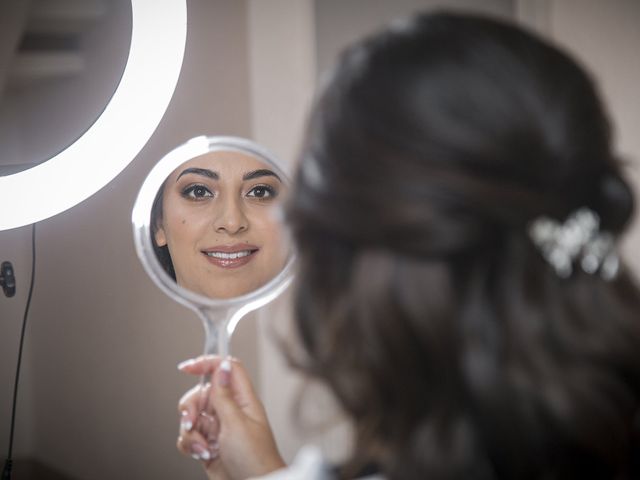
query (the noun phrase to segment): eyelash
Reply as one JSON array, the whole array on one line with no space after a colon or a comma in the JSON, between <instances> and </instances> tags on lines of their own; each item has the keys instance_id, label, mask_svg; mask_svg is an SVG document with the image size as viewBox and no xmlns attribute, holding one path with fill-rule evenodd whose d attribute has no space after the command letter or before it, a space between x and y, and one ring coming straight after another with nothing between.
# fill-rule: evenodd
<instances>
[{"instance_id":1,"label":"eyelash","mask_svg":"<svg viewBox=\"0 0 640 480\"><path fill-rule=\"evenodd\" d=\"M277 189L270 185L263 184L253 186L247 193L246 196L251 197L249 198L254 198L259 201L267 201L277 197L278 193ZM264 197L251 196L250 193L257 189L263 189L267 192L268 196Z\"/></svg>"},{"instance_id":2,"label":"eyelash","mask_svg":"<svg viewBox=\"0 0 640 480\"><path fill-rule=\"evenodd\" d=\"M206 198L214 197L215 196L211 190L205 186L200 184L194 184L188 186L184 188L181 192L182 197L191 200L196 201L200 201ZM205 191L205 195L196 196L195 193L197 189L201 189Z\"/></svg>"},{"instance_id":3,"label":"eyelash","mask_svg":"<svg viewBox=\"0 0 640 480\"><path fill-rule=\"evenodd\" d=\"M181 196L186 199L194 201L201 201L207 198L214 198L215 194L207 187L201 184L192 184L184 188L181 192ZM254 186L244 195L250 198L260 201L268 201L274 199L279 193L277 189L270 185L264 184ZM266 192L266 196L260 197L250 194L258 189L264 189ZM203 190L205 194L197 195L194 193L199 189Z\"/></svg>"}]
</instances>

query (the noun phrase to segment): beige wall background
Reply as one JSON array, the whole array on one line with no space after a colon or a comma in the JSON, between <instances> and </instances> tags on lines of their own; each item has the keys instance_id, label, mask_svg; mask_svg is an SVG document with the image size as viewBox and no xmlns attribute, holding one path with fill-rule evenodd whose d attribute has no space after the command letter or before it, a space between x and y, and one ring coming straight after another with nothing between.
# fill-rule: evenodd
<instances>
[{"instance_id":1,"label":"beige wall background","mask_svg":"<svg viewBox=\"0 0 640 480\"><path fill-rule=\"evenodd\" d=\"M2 98L0 106L0 169L5 165L33 165L53 156L68 146L97 119L115 90L124 69L130 44L131 14L130 2L126 0L109 0L104 19L85 29L81 36L79 52L75 59L76 68L82 68L82 74L49 79L45 81L24 81ZM70 59L57 58L58 63ZM31 0L20 0L26 5Z\"/></svg>"},{"instance_id":2,"label":"beige wall background","mask_svg":"<svg viewBox=\"0 0 640 480\"><path fill-rule=\"evenodd\" d=\"M134 252L130 220L134 199L145 176L158 159L175 146L196 135L209 133L251 136L246 2L237 0L188 0L188 36L183 68L174 97L156 133L132 164L108 186L72 210L37 224L37 261L36 282L26 341L14 457L34 457L77 479L154 478L200 478L200 465L175 451L177 431L177 399L198 380L185 377L175 369L178 362L202 352L204 337L196 315L167 298L147 277ZM30 265L30 231L27 227L0 233L0 258L14 262L18 279L18 294L12 299L0 298L0 452L6 453L10 401L20 324L26 298ZM235 349L236 354L251 360L252 334ZM79 106L72 96L60 100L69 109ZM44 113L64 119L64 110ZM248 333L241 326L240 338Z\"/></svg>"},{"instance_id":3,"label":"beige wall background","mask_svg":"<svg viewBox=\"0 0 640 480\"><path fill-rule=\"evenodd\" d=\"M594 75L598 81L603 96L608 106L614 129L616 149L627 166L627 171L635 186L636 198L640 199L640 96L637 89L640 84L640 56L637 51L640 44L640 2L636 0L614 0L606 2L595 0L556 0L549 5L549 27L551 36L575 54ZM622 243L626 259L636 272L640 272L640 200L638 200L634 224Z\"/></svg>"},{"instance_id":4,"label":"beige wall background","mask_svg":"<svg viewBox=\"0 0 640 480\"><path fill-rule=\"evenodd\" d=\"M600 83L618 133L616 140L620 153L631 160L629 169L640 186L640 97L636 92L640 79L640 58L635 50L640 43L640 3L635 0L489 0L485 1L355 0L189 0L189 31L183 71L173 100L159 128L135 161L112 183L79 206L37 225L38 256L35 289L27 336L14 456L33 456L79 479L144 478L201 478L199 465L175 452L177 420L175 405L180 395L196 382L175 371L176 363L201 351L203 334L195 315L166 298L145 275L134 253L129 216L139 186L154 163L171 148L189 138L204 133L241 135L257 139L289 163L293 161L317 76L328 67L342 46L395 17L420 8L450 7L479 10L528 23L571 50L594 72ZM287 334L289 297L285 296L259 313L259 322L245 321L232 347L235 354L247 362L258 384L285 457L290 459L302 443L316 442L334 459L344 454L349 444L348 427L341 423L325 432L300 430L289 416L302 380L287 370L269 339L274 326L281 334ZM20 325L26 297L30 264L30 231L27 227L0 233L0 260L12 260L18 276L18 294L10 300L0 295L0 453L6 452L10 399ZM309 417L339 418L328 397L313 391L305 410ZM623 244L628 260L640 270L638 250L640 228L636 225Z\"/></svg>"}]
</instances>

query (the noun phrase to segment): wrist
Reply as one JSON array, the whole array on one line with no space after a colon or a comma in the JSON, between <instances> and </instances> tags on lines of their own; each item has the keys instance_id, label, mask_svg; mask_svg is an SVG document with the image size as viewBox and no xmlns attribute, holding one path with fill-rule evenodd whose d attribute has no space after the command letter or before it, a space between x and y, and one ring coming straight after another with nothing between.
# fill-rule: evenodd
<instances>
[{"instance_id":1,"label":"wrist","mask_svg":"<svg viewBox=\"0 0 640 480\"><path fill-rule=\"evenodd\" d=\"M285 468L287 467L287 465L282 458L279 453L276 452L274 455L267 457L263 458L260 466L254 474L258 477L264 476Z\"/></svg>"},{"instance_id":2,"label":"wrist","mask_svg":"<svg viewBox=\"0 0 640 480\"><path fill-rule=\"evenodd\" d=\"M267 468L269 468L269 473L282 469L287 467L287 465L279 454L277 454L272 460L271 465Z\"/></svg>"}]
</instances>

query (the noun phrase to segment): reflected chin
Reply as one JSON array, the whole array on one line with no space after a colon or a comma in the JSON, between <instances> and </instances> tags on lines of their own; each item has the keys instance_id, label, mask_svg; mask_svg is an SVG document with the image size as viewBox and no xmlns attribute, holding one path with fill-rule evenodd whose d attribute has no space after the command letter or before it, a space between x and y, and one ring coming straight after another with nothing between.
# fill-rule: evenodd
<instances>
[{"instance_id":1,"label":"reflected chin","mask_svg":"<svg viewBox=\"0 0 640 480\"><path fill-rule=\"evenodd\" d=\"M177 284L183 288L197 294L211 299L222 300L242 296L255 290L267 282L244 281L240 282L236 279L224 279L219 277L209 282L197 285L187 284L178 279Z\"/></svg>"},{"instance_id":2,"label":"reflected chin","mask_svg":"<svg viewBox=\"0 0 640 480\"><path fill-rule=\"evenodd\" d=\"M227 299L241 296L251 292L258 288L258 287L262 285L245 285L241 287L232 285L226 285L221 288L216 288L215 291L211 291L203 294L209 298L218 299Z\"/></svg>"}]
</instances>

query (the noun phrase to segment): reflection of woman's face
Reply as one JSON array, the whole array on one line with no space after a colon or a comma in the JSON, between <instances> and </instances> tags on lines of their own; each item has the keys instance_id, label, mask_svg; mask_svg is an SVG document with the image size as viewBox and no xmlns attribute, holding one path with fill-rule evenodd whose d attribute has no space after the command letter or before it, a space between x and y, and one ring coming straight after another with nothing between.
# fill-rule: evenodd
<instances>
[{"instance_id":1,"label":"reflection of woman's face","mask_svg":"<svg viewBox=\"0 0 640 480\"><path fill-rule=\"evenodd\" d=\"M276 275L283 267L288 253L280 225L274 215L273 208L284 189L281 179L264 163L249 155L237 152L213 152L186 162L173 172L165 183L163 194L162 219L154 238L159 246L167 245L171 256L178 284L192 291L213 298L227 298L247 293L263 285Z\"/></svg>"}]
</instances>

